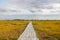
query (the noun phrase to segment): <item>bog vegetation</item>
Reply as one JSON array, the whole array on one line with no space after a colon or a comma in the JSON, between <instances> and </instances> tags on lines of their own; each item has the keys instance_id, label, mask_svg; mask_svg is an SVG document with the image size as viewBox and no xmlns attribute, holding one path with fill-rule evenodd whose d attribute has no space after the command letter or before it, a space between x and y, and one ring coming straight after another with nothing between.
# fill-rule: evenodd
<instances>
[{"instance_id":1,"label":"bog vegetation","mask_svg":"<svg viewBox=\"0 0 60 40\"><path fill-rule=\"evenodd\" d=\"M31 20L33 24L34 28L36 32L37 37L41 40L60 40L60 20ZM22 33L26 27L29 22L28 20L0 20L0 40L17 40L18 38Z\"/></svg>"}]
</instances>

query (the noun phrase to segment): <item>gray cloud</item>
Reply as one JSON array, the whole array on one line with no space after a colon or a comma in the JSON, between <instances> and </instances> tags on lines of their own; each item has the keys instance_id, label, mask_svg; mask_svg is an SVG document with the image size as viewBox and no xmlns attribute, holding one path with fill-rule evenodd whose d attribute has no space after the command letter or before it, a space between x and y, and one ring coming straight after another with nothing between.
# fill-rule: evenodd
<instances>
[{"instance_id":1,"label":"gray cloud","mask_svg":"<svg viewBox=\"0 0 60 40\"><path fill-rule=\"evenodd\" d=\"M56 19L60 20L60 15L43 15L31 14L30 15L26 14L24 15L6 15L8 16L4 15L1 15L0 17L1 21L2 19L5 20L3 19L7 20L6 19L10 20L15 19L21 19L28 20L26 19L31 20L36 20L34 19L39 20L48 20L46 19L52 20L56 20L54 19L58 20Z\"/></svg>"},{"instance_id":2,"label":"gray cloud","mask_svg":"<svg viewBox=\"0 0 60 40\"><path fill-rule=\"evenodd\" d=\"M33 7L38 8L39 8L45 5L45 4L56 3L60 3L60 0L8 0L13 4L17 5L27 8L25 7L30 8L28 7L32 8L30 7L35 8Z\"/></svg>"},{"instance_id":3,"label":"gray cloud","mask_svg":"<svg viewBox=\"0 0 60 40\"><path fill-rule=\"evenodd\" d=\"M2 8L0 8L0 15L4 15L4 16L0 16L0 20L1 18L5 19L6 18L6 19L14 19L15 18L17 19L17 18L26 19L27 18L27 19L35 19L36 18L36 19L44 19L44 16L46 19L56 19L58 17L60 19L59 17L60 17L59 15L60 15L60 6L59 5L60 5L60 0L7 0L9 2L9 5L6 5L6 7L2 7ZM28 14L27 16L26 14ZM32 14L31 16L30 14ZM54 15L55 13L56 15ZM21 16L22 13L22 16ZM51 15L49 16L49 15ZM53 16L51 17L51 16ZM4 13L3 12L4 12ZM47 14L48 14L48 15ZM28 17L29 16L29 17ZM53 17L53 18L52 18Z\"/></svg>"}]
</instances>

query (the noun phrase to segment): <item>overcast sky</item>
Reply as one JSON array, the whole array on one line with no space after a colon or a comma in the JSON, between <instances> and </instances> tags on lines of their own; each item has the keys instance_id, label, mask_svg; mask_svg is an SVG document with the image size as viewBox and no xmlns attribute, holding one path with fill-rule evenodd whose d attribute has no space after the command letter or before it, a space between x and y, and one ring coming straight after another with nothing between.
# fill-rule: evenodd
<instances>
[{"instance_id":1,"label":"overcast sky","mask_svg":"<svg viewBox=\"0 0 60 40\"><path fill-rule=\"evenodd\" d=\"M26 18L25 16L27 16L27 18L32 18L30 17L32 15L33 17L32 17L33 20L34 18L37 18L40 19L41 16L44 19L45 16L47 18L48 17L49 19L53 19L54 18L54 19L57 19L58 16L58 19L60 19L60 0L0 0L0 19L6 19L7 18L7 19L11 19L11 18L14 19L14 18L19 18L19 17L21 18L21 17ZM53 15L53 18L52 17L49 17ZM22 14L23 16L21 16ZM38 17L40 15L40 17ZM24 15L26 15L24 16ZM50 15L48 16L48 15ZM20 16L19 15L20 15ZM29 15L30 15L30 16ZM35 16L34 15L35 15ZM12 16L12 17L11 17ZM29 16L29 17L28 16ZM37 17L36 17L37 16Z\"/></svg>"}]
</instances>

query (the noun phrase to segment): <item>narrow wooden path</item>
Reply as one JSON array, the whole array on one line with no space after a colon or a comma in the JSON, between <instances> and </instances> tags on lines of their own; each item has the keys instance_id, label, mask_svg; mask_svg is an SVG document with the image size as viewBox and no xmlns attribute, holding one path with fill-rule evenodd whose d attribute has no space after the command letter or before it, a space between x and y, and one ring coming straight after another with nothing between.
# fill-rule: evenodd
<instances>
[{"instance_id":1,"label":"narrow wooden path","mask_svg":"<svg viewBox=\"0 0 60 40\"><path fill-rule=\"evenodd\" d=\"M22 33L18 39L19 40L39 40L36 35L35 31L33 27L32 22L30 22L27 26L24 32Z\"/></svg>"}]
</instances>

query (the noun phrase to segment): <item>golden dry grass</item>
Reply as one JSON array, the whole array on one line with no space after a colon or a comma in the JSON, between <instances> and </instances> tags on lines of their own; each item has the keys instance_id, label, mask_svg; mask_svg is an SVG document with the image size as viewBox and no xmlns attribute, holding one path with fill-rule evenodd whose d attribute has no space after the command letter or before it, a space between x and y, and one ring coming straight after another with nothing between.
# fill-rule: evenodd
<instances>
[{"instance_id":1,"label":"golden dry grass","mask_svg":"<svg viewBox=\"0 0 60 40\"><path fill-rule=\"evenodd\" d=\"M60 40L60 20L42 20L38 21L33 21L33 24L36 31L38 37L42 40Z\"/></svg>"},{"instance_id":2,"label":"golden dry grass","mask_svg":"<svg viewBox=\"0 0 60 40\"><path fill-rule=\"evenodd\" d=\"M60 40L60 20L32 20L34 28L36 32L38 38L40 38L40 40ZM17 40L17 39L24 30L26 27L26 25L30 22L27 20L0 20L0 40Z\"/></svg>"}]
</instances>

